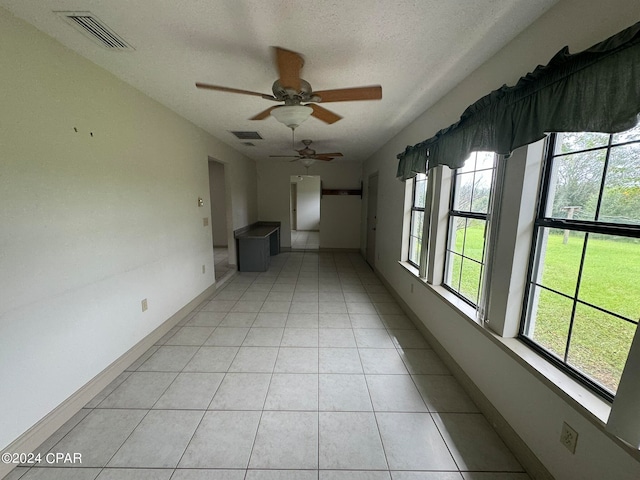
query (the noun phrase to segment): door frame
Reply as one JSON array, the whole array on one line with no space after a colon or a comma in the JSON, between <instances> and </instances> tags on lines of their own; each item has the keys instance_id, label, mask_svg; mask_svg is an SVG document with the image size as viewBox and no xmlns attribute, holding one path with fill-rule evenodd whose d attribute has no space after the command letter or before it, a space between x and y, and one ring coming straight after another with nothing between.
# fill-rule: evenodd
<instances>
[{"instance_id":1,"label":"door frame","mask_svg":"<svg viewBox=\"0 0 640 480\"><path fill-rule=\"evenodd\" d=\"M366 253L365 257L368 264L375 270L376 253L377 227L377 211L378 189L378 173L377 171L369 175L367 185L367 211L366 222L367 226L366 233ZM375 195L372 195L372 185L375 185Z\"/></svg>"}]
</instances>

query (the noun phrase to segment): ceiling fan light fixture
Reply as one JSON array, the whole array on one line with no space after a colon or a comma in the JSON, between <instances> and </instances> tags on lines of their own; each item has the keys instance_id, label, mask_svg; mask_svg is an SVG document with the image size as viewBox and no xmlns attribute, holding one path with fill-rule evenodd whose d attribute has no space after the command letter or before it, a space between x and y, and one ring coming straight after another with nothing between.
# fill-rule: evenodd
<instances>
[{"instance_id":1,"label":"ceiling fan light fixture","mask_svg":"<svg viewBox=\"0 0 640 480\"><path fill-rule=\"evenodd\" d=\"M308 168L309 167L315 163L315 159L311 158L301 158L299 161L306 167Z\"/></svg>"},{"instance_id":2,"label":"ceiling fan light fixture","mask_svg":"<svg viewBox=\"0 0 640 480\"><path fill-rule=\"evenodd\" d=\"M286 106L275 107L270 113L276 120L290 128L295 129L309 117L313 111L312 107L300 105L284 105Z\"/></svg>"}]
</instances>

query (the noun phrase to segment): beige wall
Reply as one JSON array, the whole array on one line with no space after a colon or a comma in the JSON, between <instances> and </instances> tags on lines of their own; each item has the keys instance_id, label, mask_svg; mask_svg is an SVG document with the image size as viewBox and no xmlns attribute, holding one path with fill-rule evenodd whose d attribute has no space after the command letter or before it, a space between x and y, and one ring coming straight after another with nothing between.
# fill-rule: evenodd
<instances>
[{"instance_id":1,"label":"beige wall","mask_svg":"<svg viewBox=\"0 0 640 480\"><path fill-rule=\"evenodd\" d=\"M232 225L240 226L257 220L255 163L45 35L0 9L0 218L0 383L3 387L0 397L0 448L9 444L187 303L214 283L211 229L203 226L203 217L210 217L209 201L200 209L196 199L209 197L207 159L211 156L227 163L234 210ZM148 312L141 313L141 299L148 299Z\"/></svg>"},{"instance_id":2,"label":"beige wall","mask_svg":"<svg viewBox=\"0 0 640 480\"><path fill-rule=\"evenodd\" d=\"M300 163L266 161L257 163L258 179L258 200L260 221L280 221L282 225L281 242L283 247L290 247L291 228L290 217L290 179L292 175L306 175L307 171ZM358 249L360 242L360 197L350 197L343 203L335 203L338 201L325 196L321 199L320 214L320 248L343 248ZM361 164L344 162L339 159L332 162L317 162L308 169L309 175L320 175L323 188L335 189L342 188L360 188L361 174ZM354 198L359 200L354 203Z\"/></svg>"},{"instance_id":3,"label":"beige wall","mask_svg":"<svg viewBox=\"0 0 640 480\"><path fill-rule=\"evenodd\" d=\"M379 171L378 225L376 243L379 259L375 266L431 332L557 479L640 479L640 463L602 432L601 425L584 417L567 401L483 334L439 296L416 281L415 277L398 264L401 257L405 185L395 178L397 163L396 157L405 147L422 141L456 121L468 105L504 84L513 85L519 77L534 69L539 64L546 64L556 52L566 45L575 53L629 26L640 19L640 4L635 0L592 1L562 0L496 55L468 77L365 162L363 176L365 180L373 172ZM574 456L569 453L558 443L562 421L566 421L579 432L578 448ZM367 219L364 206L362 220Z\"/></svg>"}]
</instances>

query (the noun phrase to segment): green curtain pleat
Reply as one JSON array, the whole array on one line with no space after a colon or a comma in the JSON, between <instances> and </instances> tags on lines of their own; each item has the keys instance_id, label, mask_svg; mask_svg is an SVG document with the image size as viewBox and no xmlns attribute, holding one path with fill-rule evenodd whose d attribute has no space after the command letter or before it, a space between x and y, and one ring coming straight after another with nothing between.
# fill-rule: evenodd
<instances>
[{"instance_id":1,"label":"green curtain pleat","mask_svg":"<svg viewBox=\"0 0 640 480\"><path fill-rule=\"evenodd\" d=\"M549 132L593 132L616 133L629 129L637 124L640 111L640 22L580 53L570 55L567 46L554 56L547 65L538 67L532 72L523 77L512 87L503 86L482 98L467 108L458 122L438 132L435 136L413 146L409 146L398 157L399 161L397 177L403 181L438 165L447 165L453 169L461 167L472 151L491 151L500 154L509 154L515 149L541 139Z\"/></svg>"}]
</instances>

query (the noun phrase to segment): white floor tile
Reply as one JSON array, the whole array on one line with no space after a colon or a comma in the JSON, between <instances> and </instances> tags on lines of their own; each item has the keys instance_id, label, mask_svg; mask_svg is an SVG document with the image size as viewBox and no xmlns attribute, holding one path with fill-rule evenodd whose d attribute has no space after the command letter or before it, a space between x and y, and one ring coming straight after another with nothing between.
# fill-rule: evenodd
<instances>
[{"instance_id":1,"label":"white floor tile","mask_svg":"<svg viewBox=\"0 0 640 480\"><path fill-rule=\"evenodd\" d=\"M429 413L376 413L376 415L390 470L457 470L457 467Z\"/></svg>"},{"instance_id":2,"label":"white floor tile","mask_svg":"<svg viewBox=\"0 0 640 480\"><path fill-rule=\"evenodd\" d=\"M351 412L362 411L372 411L372 404L364 375L346 374L320 374L319 379L319 411L347 411Z\"/></svg>"},{"instance_id":3,"label":"white floor tile","mask_svg":"<svg viewBox=\"0 0 640 480\"><path fill-rule=\"evenodd\" d=\"M238 347L201 347L193 357L189 363L184 367L184 371L189 372L226 372L236 356L239 349Z\"/></svg>"},{"instance_id":4,"label":"white floor tile","mask_svg":"<svg viewBox=\"0 0 640 480\"><path fill-rule=\"evenodd\" d=\"M378 411L397 412L426 412L427 408L412 380L410 375L367 375L366 380L373 404L374 410Z\"/></svg>"},{"instance_id":5,"label":"white floor tile","mask_svg":"<svg viewBox=\"0 0 640 480\"><path fill-rule=\"evenodd\" d=\"M407 374L408 372L400 356L395 349L385 349L361 348L359 354L365 374Z\"/></svg>"},{"instance_id":6,"label":"white floor tile","mask_svg":"<svg viewBox=\"0 0 640 480\"><path fill-rule=\"evenodd\" d=\"M289 347L280 347L275 367L274 372L279 373L318 373L318 348Z\"/></svg>"},{"instance_id":7,"label":"white floor tile","mask_svg":"<svg viewBox=\"0 0 640 480\"><path fill-rule=\"evenodd\" d=\"M261 414L260 412L208 411L204 416L179 463L179 468L246 468L248 463Z\"/></svg>"},{"instance_id":8,"label":"white floor tile","mask_svg":"<svg viewBox=\"0 0 640 480\"><path fill-rule=\"evenodd\" d=\"M205 346L241 346L249 330L249 327L217 327L209 338L204 343Z\"/></svg>"},{"instance_id":9,"label":"white floor tile","mask_svg":"<svg viewBox=\"0 0 640 480\"><path fill-rule=\"evenodd\" d=\"M204 411L160 410L149 412L116 454L109 462L108 467L157 468L173 468L177 465L186 447L203 416Z\"/></svg>"},{"instance_id":10,"label":"white floor tile","mask_svg":"<svg viewBox=\"0 0 640 480\"><path fill-rule=\"evenodd\" d=\"M377 470L387 470L388 468L375 418L373 413L355 412L319 412L319 464L321 469Z\"/></svg>"},{"instance_id":11,"label":"white floor tile","mask_svg":"<svg viewBox=\"0 0 640 480\"><path fill-rule=\"evenodd\" d=\"M227 373L224 378L210 404L208 409L215 410L262 410L263 408L269 385L271 375L267 373Z\"/></svg>"},{"instance_id":12,"label":"white floor tile","mask_svg":"<svg viewBox=\"0 0 640 480\"><path fill-rule=\"evenodd\" d=\"M241 347L238 352L229 368L230 373L231 372L271 373L273 370L278 353L278 347Z\"/></svg>"},{"instance_id":13,"label":"white floor tile","mask_svg":"<svg viewBox=\"0 0 640 480\"><path fill-rule=\"evenodd\" d=\"M250 468L287 469L313 469L318 468L318 412L269 412L265 411L262 416L255 443L249 464Z\"/></svg>"},{"instance_id":14,"label":"white floor tile","mask_svg":"<svg viewBox=\"0 0 640 480\"><path fill-rule=\"evenodd\" d=\"M483 415L479 414L433 413L433 417L460 470L467 471L489 471L493 472L502 471L516 472L524 470L490 425ZM481 438L481 442L476 441Z\"/></svg>"},{"instance_id":15,"label":"white floor tile","mask_svg":"<svg viewBox=\"0 0 640 480\"><path fill-rule=\"evenodd\" d=\"M319 373L333 373L337 374L344 373L344 374L363 373L363 368L357 348L319 348Z\"/></svg>"},{"instance_id":16,"label":"white floor tile","mask_svg":"<svg viewBox=\"0 0 640 480\"><path fill-rule=\"evenodd\" d=\"M318 410L318 374L289 374L275 373L272 377L264 408L266 410L314 411Z\"/></svg>"},{"instance_id":17,"label":"white floor tile","mask_svg":"<svg viewBox=\"0 0 640 480\"><path fill-rule=\"evenodd\" d=\"M146 414L147 410L133 410L119 409L115 410L99 409L91 412L54 447L55 452L70 453L78 452L82 454L83 467L103 467L123 444Z\"/></svg>"}]
</instances>

